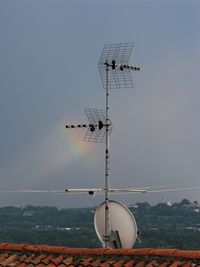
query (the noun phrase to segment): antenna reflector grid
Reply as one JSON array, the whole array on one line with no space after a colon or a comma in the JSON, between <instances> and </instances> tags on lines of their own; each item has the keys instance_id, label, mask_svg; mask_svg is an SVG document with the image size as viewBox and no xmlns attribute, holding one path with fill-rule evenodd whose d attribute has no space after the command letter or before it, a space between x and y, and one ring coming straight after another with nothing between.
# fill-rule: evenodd
<instances>
[{"instance_id":1,"label":"antenna reflector grid","mask_svg":"<svg viewBox=\"0 0 200 267\"><path fill-rule=\"evenodd\" d=\"M91 124L98 125L93 132L88 128L86 134L84 138L84 141L90 142L101 143L105 143L106 141L106 111L104 110L92 108L84 108L84 110L88 119ZM109 132L110 133L112 129L111 121L109 119ZM101 127L97 127L100 126L101 124Z\"/></svg>"},{"instance_id":2,"label":"antenna reflector grid","mask_svg":"<svg viewBox=\"0 0 200 267\"><path fill-rule=\"evenodd\" d=\"M102 121L104 125L106 122L106 115L105 110L92 108L84 108L84 110L88 119L91 124L98 124L99 121Z\"/></svg>"},{"instance_id":3,"label":"antenna reflector grid","mask_svg":"<svg viewBox=\"0 0 200 267\"><path fill-rule=\"evenodd\" d=\"M133 88L133 83L132 78L130 72L130 70L126 69L124 70L119 68L115 68L115 65L125 65L128 63L133 47L134 43L120 43L118 44L109 44L104 46L98 65L101 79L104 88L106 89L107 80L106 75L106 69L108 65L112 67L110 68L109 69L109 89Z\"/></svg>"}]
</instances>

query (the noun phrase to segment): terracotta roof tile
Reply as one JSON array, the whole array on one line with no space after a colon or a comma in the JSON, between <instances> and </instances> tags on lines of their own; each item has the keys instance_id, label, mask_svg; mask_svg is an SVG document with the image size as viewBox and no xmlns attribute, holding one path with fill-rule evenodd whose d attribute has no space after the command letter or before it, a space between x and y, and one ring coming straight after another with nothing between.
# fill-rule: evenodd
<instances>
[{"instance_id":1,"label":"terracotta roof tile","mask_svg":"<svg viewBox=\"0 0 200 267\"><path fill-rule=\"evenodd\" d=\"M21 263L17 264L17 267L27 267L27 264L25 263Z\"/></svg>"},{"instance_id":2,"label":"terracotta roof tile","mask_svg":"<svg viewBox=\"0 0 200 267\"><path fill-rule=\"evenodd\" d=\"M138 263L134 266L139 267L144 267L145 266L145 262L143 261L142 261Z\"/></svg>"},{"instance_id":3,"label":"terracotta roof tile","mask_svg":"<svg viewBox=\"0 0 200 267\"><path fill-rule=\"evenodd\" d=\"M156 260L152 260L154 261L150 261L147 265L146 263L146 267L152 267L159 266L158 262Z\"/></svg>"},{"instance_id":4,"label":"terracotta roof tile","mask_svg":"<svg viewBox=\"0 0 200 267\"><path fill-rule=\"evenodd\" d=\"M35 255L32 261L30 262L33 263L35 265L39 264L41 261L43 259L47 256L45 255Z\"/></svg>"},{"instance_id":5,"label":"terracotta roof tile","mask_svg":"<svg viewBox=\"0 0 200 267\"><path fill-rule=\"evenodd\" d=\"M87 258L83 258L81 262L81 264L85 265L83 266L88 266L90 263L94 261L95 260L91 257L85 257Z\"/></svg>"},{"instance_id":6,"label":"terracotta roof tile","mask_svg":"<svg viewBox=\"0 0 200 267\"><path fill-rule=\"evenodd\" d=\"M166 267L170 265L166 262L163 263L158 266L161 267Z\"/></svg>"},{"instance_id":7,"label":"terracotta roof tile","mask_svg":"<svg viewBox=\"0 0 200 267\"><path fill-rule=\"evenodd\" d=\"M184 264L183 267L192 267L192 266L191 262L188 262Z\"/></svg>"},{"instance_id":8,"label":"terracotta roof tile","mask_svg":"<svg viewBox=\"0 0 200 267\"><path fill-rule=\"evenodd\" d=\"M0 255L0 262L4 261L8 256L8 253L3 253L5 254Z\"/></svg>"},{"instance_id":9,"label":"terracotta roof tile","mask_svg":"<svg viewBox=\"0 0 200 267\"><path fill-rule=\"evenodd\" d=\"M181 266L179 261L177 261L173 263L169 266L172 267L177 267Z\"/></svg>"},{"instance_id":10,"label":"terracotta roof tile","mask_svg":"<svg viewBox=\"0 0 200 267\"><path fill-rule=\"evenodd\" d=\"M58 257L54 258L51 259L51 262L55 264L56 264L56 266L60 264L63 260L64 259L63 255L59 255Z\"/></svg>"},{"instance_id":11,"label":"terracotta roof tile","mask_svg":"<svg viewBox=\"0 0 200 267\"><path fill-rule=\"evenodd\" d=\"M35 266L37 267L46 267L46 264L40 263ZM17 267L18 267L18 266L17 265Z\"/></svg>"},{"instance_id":12,"label":"terracotta roof tile","mask_svg":"<svg viewBox=\"0 0 200 267\"><path fill-rule=\"evenodd\" d=\"M0 267L30 267L34 266L41 267L70 267L74 266L103 267L144 267L142 266L151 267L180 267L178 266L187 267L195 267L200 266L200 251L196 251L171 249L154 249L150 248L138 249L109 249L101 248L97 249L81 248L73 248L57 246L35 245L0 243Z\"/></svg>"},{"instance_id":13,"label":"terracotta roof tile","mask_svg":"<svg viewBox=\"0 0 200 267\"><path fill-rule=\"evenodd\" d=\"M117 262L113 264L113 267L119 267L123 266L123 265L125 261L126 260L122 259Z\"/></svg>"},{"instance_id":14,"label":"terracotta roof tile","mask_svg":"<svg viewBox=\"0 0 200 267\"><path fill-rule=\"evenodd\" d=\"M27 255L23 254L21 257L19 254L19 262L23 262L27 257Z\"/></svg>"},{"instance_id":15,"label":"terracotta roof tile","mask_svg":"<svg viewBox=\"0 0 200 267\"><path fill-rule=\"evenodd\" d=\"M9 256L1 262L1 266L5 266L6 267L13 263L14 261L15 263L16 255L17 254L12 254L14 255Z\"/></svg>"},{"instance_id":16,"label":"terracotta roof tile","mask_svg":"<svg viewBox=\"0 0 200 267\"><path fill-rule=\"evenodd\" d=\"M23 261L23 262L29 264L27 263L32 263L34 255L34 254L27 256Z\"/></svg>"},{"instance_id":17,"label":"terracotta roof tile","mask_svg":"<svg viewBox=\"0 0 200 267\"><path fill-rule=\"evenodd\" d=\"M100 266L101 262L101 260L99 259L95 260L92 262L92 265L89 265L95 267Z\"/></svg>"},{"instance_id":18,"label":"terracotta roof tile","mask_svg":"<svg viewBox=\"0 0 200 267\"><path fill-rule=\"evenodd\" d=\"M53 255L46 255L46 257L41 260L41 263L43 263L47 265L49 263L50 263L52 256Z\"/></svg>"},{"instance_id":19,"label":"terracotta roof tile","mask_svg":"<svg viewBox=\"0 0 200 267\"><path fill-rule=\"evenodd\" d=\"M105 262L100 264L97 266L102 267L109 267L109 263L108 263Z\"/></svg>"},{"instance_id":20,"label":"terracotta roof tile","mask_svg":"<svg viewBox=\"0 0 200 267\"><path fill-rule=\"evenodd\" d=\"M64 259L63 258L63 263L67 265L67 266L71 264L73 261L73 257L68 257Z\"/></svg>"},{"instance_id":21,"label":"terracotta roof tile","mask_svg":"<svg viewBox=\"0 0 200 267\"><path fill-rule=\"evenodd\" d=\"M124 264L124 267L132 267L134 263L134 260L132 260L128 261L128 262Z\"/></svg>"}]
</instances>

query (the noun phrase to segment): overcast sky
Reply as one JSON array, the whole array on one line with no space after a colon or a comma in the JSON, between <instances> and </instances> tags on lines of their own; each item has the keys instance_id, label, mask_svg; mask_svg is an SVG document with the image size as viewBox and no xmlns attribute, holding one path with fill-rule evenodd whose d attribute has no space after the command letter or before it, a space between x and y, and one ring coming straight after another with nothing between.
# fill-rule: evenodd
<instances>
[{"instance_id":1,"label":"overcast sky","mask_svg":"<svg viewBox=\"0 0 200 267\"><path fill-rule=\"evenodd\" d=\"M105 109L105 93L100 80L97 66L104 44L127 42L134 42L134 49L129 62L144 67L144 71L133 74L135 89L113 90L110 97L111 117L114 126L111 136L110 180L113 187L130 187L168 185L185 186L200 185L200 92L199 88L200 36L199 32L200 18L200 2L196 0L137 0L103 0L99 1L89 0L39 0L0 0L0 120L1 124L0 139L0 190L33 189L63 189L67 187L104 187L104 144L83 143L84 130L68 131L64 128L66 123L88 122L82 108L87 107ZM52 205L62 207L72 207L93 206L103 201L103 197L76 196L0 193L0 206L11 205ZM127 204L139 201L159 202L162 200L174 202L186 197L192 201L200 199L199 190L176 193L161 193L153 195L133 195L115 198Z\"/></svg>"}]
</instances>

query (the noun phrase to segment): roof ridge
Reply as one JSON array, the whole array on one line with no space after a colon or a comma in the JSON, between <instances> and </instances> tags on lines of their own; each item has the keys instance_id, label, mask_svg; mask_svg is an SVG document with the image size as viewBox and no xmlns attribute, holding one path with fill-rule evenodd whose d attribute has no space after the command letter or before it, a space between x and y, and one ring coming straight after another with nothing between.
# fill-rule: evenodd
<instances>
[{"instance_id":1,"label":"roof ridge","mask_svg":"<svg viewBox=\"0 0 200 267\"><path fill-rule=\"evenodd\" d=\"M190 250L168 249L145 248L127 249L119 249L97 248L74 248L61 246L39 245L22 244L6 243L0 243L0 250L7 251L16 251L21 252L19 251L33 252L37 253L38 252L58 254L79 255L105 255L103 256L110 255L129 256L133 255L138 256L160 256L176 258L195 259L200 259L200 250Z\"/></svg>"}]
</instances>

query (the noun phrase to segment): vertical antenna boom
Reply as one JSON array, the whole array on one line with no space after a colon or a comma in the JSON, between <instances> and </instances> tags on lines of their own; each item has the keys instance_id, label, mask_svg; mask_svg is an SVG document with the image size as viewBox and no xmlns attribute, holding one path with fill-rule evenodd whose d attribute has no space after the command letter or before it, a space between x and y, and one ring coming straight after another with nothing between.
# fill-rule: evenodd
<instances>
[{"instance_id":1,"label":"vertical antenna boom","mask_svg":"<svg viewBox=\"0 0 200 267\"><path fill-rule=\"evenodd\" d=\"M129 58L133 47L133 43L120 43L118 44L113 44L105 45L98 64L101 79L103 86L106 91L106 123L105 125L106 129L106 133L105 137L106 141L105 156L105 226L104 243L104 247L108 247L111 240L110 228L109 221L109 184L110 186L109 177L109 160L110 156L109 151L109 135L110 127L109 120L110 122L109 115L109 89L133 88L133 83L132 78L130 72L133 71L139 71L142 69L136 66L128 65Z\"/></svg>"}]
</instances>

